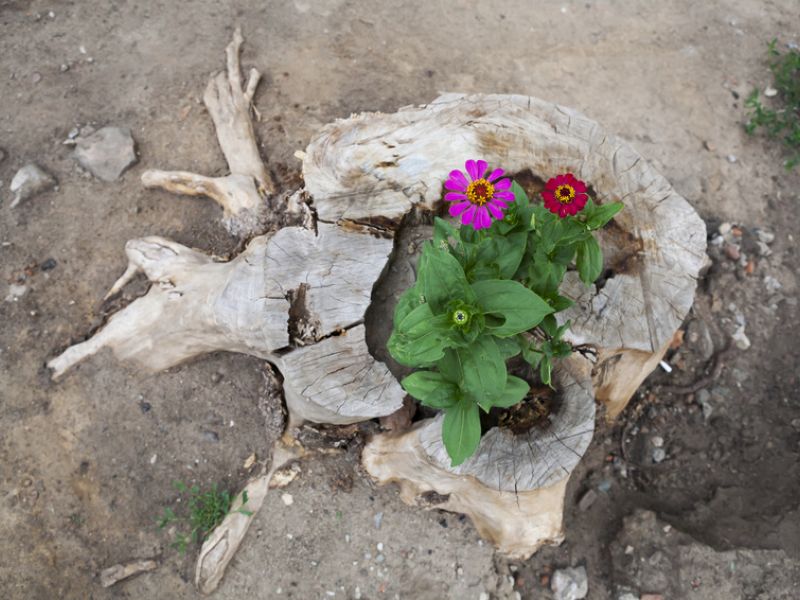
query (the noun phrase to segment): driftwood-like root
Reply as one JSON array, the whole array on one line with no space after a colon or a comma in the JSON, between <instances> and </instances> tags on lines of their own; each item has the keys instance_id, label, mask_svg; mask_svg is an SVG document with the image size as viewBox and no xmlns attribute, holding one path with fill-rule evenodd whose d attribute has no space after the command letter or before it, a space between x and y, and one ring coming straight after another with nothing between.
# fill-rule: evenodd
<instances>
[{"instance_id":1,"label":"driftwood-like root","mask_svg":"<svg viewBox=\"0 0 800 600\"><path fill-rule=\"evenodd\" d=\"M149 188L161 188L173 193L194 196L208 196L223 208L223 224L233 234L245 238L264 231L267 220L267 198L276 194L276 186L259 154L251 117L252 100L261 75L254 67L250 71L247 83L243 84L239 58L242 41L241 31L237 26L232 41L226 49L227 71L214 74L210 79L203 98L216 130L217 138L230 170L230 175L213 178L182 171L148 170L142 174L142 183Z\"/></svg>"}]
</instances>

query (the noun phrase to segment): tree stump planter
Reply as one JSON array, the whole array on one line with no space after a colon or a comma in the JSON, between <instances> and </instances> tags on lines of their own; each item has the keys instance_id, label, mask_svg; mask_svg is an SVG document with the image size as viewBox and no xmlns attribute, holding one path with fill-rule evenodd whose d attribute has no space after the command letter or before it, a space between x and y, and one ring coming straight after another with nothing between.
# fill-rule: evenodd
<instances>
[{"instance_id":1,"label":"tree stump planter","mask_svg":"<svg viewBox=\"0 0 800 600\"><path fill-rule=\"evenodd\" d=\"M693 302L696 278L705 258L705 226L691 207L632 148L575 111L525 96L446 94L427 106L405 108L394 114L365 113L327 125L302 153L304 189L280 195L258 152L249 111L260 75L253 68L245 84L239 68L240 32L227 49L227 72L212 76L204 100L232 174L215 179L181 171L147 171L142 177L144 185L184 194L209 196L223 207L223 225L250 243L240 255L227 263L158 236L129 241L126 248L130 266L108 293L115 293L140 271L152 282L149 292L116 314L91 338L68 349L48 363L56 378L104 347L149 369L162 370L207 352L222 350L246 353L265 359L281 371L290 422L351 423L389 415L401 407L405 393L384 364L368 351L364 321L374 286L386 268L402 224L408 215L437 211L448 171L477 156L512 173L528 172L542 180L568 170L593 186L596 202L623 201L626 209L613 220L601 241L608 269L603 284L587 290L567 278L563 291L578 301L564 316L574 323L567 341L590 348L598 358L593 366L578 354L563 362L556 374L564 399L548 430L515 436L496 428L487 434L474 458L453 471L441 446L437 419L422 422L406 433L376 436L364 452L365 467L380 481L398 481L406 501L435 500L438 507L469 513L481 533L513 556L527 556L545 541L560 541L563 498L567 479L591 440L594 418L593 396L606 403L608 415L617 414L662 356ZM213 591L253 517L229 515L202 551L196 580L203 591ZM260 504L276 464L271 470L247 485ZM286 459L303 453L286 441L275 455Z\"/></svg>"}]
</instances>

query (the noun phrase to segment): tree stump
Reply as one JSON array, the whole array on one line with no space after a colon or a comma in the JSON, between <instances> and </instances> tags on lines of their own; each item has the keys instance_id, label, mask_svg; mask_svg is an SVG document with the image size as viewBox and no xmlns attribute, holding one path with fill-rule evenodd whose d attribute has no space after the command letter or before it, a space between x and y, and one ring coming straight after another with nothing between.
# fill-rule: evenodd
<instances>
[{"instance_id":1,"label":"tree stump","mask_svg":"<svg viewBox=\"0 0 800 600\"><path fill-rule=\"evenodd\" d=\"M403 501L411 505L452 511L468 515L482 537L492 541L499 550L514 558L526 559L544 543L560 543L563 539L562 517L565 491L569 475L577 465L592 439L595 421L595 404L592 392L589 362L577 354L560 362L554 372L554 383L559 394L558 409L549 415L549 424L543 428L535 427L518 435L504 428L494 427L484 434L474 455L453 469L441 438L442 416L417 422L407 433L378 435L364 448L362 461L368 472L381 484L395 482L399 484Z\"/></svg>"},{"instance_id":2,"label":"tree stump","mask_svg":"<svg viewBox=\"0 0 800 600\"><path fill-rule=\"evenodd\" d=\"M130 265L108 294L116 293L140 271L153 283L147 293L116 314L93 337L69 348L48 363L55 378L104 347L149 369L162 370L206 352L222 350L247 353L267 360L281 371L290 420L345 424L388 415L400 408L405 394L385 364L368 352L364 320L374 287L387 266L402 224L412 215L430 214L438 209L448 172L473 157L540 181L569 170L590 184L597 202L623 201L626 205L601 238L607 269L602 282L587 291L567 277L563 291L578 301L563 317L573 320L569 341L594 348L597 360L592 369L580 355L563 362L557 373L564 400L547 430L514 437L498 428L488 433L475 457L456 470L448 469L436 419L419 423L409 433L375 438L365 452L365 465L381 481L399 481L406 501L432 500L440 507L469 513L482 533L514 556L526 556L542 543L560 539L563 498L567 479L591 439L594 415L591 386L611 416L618 413L661 357L692 304L697 275L705 259L705 226L695 212L639 154L592 121L571 110L530 97L505 95L445 95L426 106L405 108L394 114L365 113L325 126L303 154L304 190L280 194L258 152L250 114L259 74L254 68L244 84L238 59L242 37L238 30L227 50L227 72L212 76L204 100L232 174L215 179L181 171L147 171L142 178L144 185L184 194L209 196L222 206L224 226L250 243L240 255L227 263L158 236L134 240L125 245ZM238 517L230 539L224 522L215 538L218 550L200 553L207 561L197 568L205 591L213 589L250 523ZM265 493L269 473L253 484Z\"/></svg>"}]
</instances>

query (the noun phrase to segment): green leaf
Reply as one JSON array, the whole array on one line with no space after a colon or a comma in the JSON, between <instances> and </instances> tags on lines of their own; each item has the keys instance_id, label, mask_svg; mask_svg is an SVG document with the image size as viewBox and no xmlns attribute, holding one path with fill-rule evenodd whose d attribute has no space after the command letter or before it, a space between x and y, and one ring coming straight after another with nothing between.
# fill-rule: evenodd
<instances>
[{"instance_id":1,"label":"green leaf","mask_svg":"<svg viewBox=\"0 0 800 600\"><path fill-rule=\"evenodd\" d=\"M423 404L436 408L447 408L455 404L458 399L458 389L456 385L446 380L441 373L430 371L418 371L404 378L401 383L402 387L413 397Z\"/></svg>"},{"instance_id":2,"label":"green leaf","mask_svg":"<svg viewBox=\"0 0 800 600\"><path fill-rule=\"evenodd\" d=\"M506 384L506 386L502 394L493 401L493 406L503 408L507 408L519 403L525 398L530 388L526 381L516 376L509 375Z\"/></svg>"},{"instance_id":3,"label":"green leaf","mask_svg":"<svg viewBox=\"0 0 800 600\"><path fill-rule=\"evenodd\" d=\"M446 410L442 428L442 436L445 448L451 459L451 466L457 466L461 464L474 453L481 439L481 430L478 406L472 401L463 397L459 402Z\"/></svg>"},{"instance_id":4,"label":"green leaf","mask_svg":"<svg viewBox=\"0 0 800 600\"><path fill-rule=\"evenodd\" d=\"M464 378L463 371L462 360L457 350L451 349L447 349L442 357L437 363L437 367L446 380L453 383L460 388Z\"/></svg>"},{"instance_id":5,"label":"green leaf","mask_svg":"<svg viewBox=\"0 0 800 600\"><path fill-rule=\"evenodd\" d=\"M497 338L495 340L503 360L507 360L519 354L521 350L519 342L517 338L512 336L513 337Z\"/></svg>"},{"instance_id":6,"label":"green leaf","mask_svg":"<svg viewBox=\"0 0 800 600\"><path fill-rule=\"evenodd\" d=\"M425 245L420 261L418 278L427 302L435 315L443 312L448 302L452 300L460 300L469 303L474 299L462 267L458 260L446 250L436 248L430 242Z\"/></svg>"},{"instance_id":7,"label":"green leaf","mask_svg":"<svg viewBox=\"0 0 800 600\"><path fill-rule=\"evenodd\" d=\"M531 204L526 193L522 187L515 181L512 184L511 190L515 197L514 203L518 207L527 207Z\"/></svg>"},{"instance_id":8,"label":"green leaf","mask_svg":"<svg viewBox=\"0 0 800 600\"><path fill-rule=\"evenodd\" d=\"M608 204L600 205L595 205L591 213L587 219L586 223L589 228L593 230L600 229L610 221L617 213L621 211L624 206L620 201Z\"/></svg>"},{"instance_id":9,"label":"green leaf","mask_svg":"<svg viewBox=\"0 0 800 600\"><path fill-rule=\"evenodd\" d=\"M493 337L488 335L482 335L476 339L474 343L467 347L459 350L463 372L463 384L462 388L475 398L484 410L488 411L492 404L492 400L506 387L507 373L505 362Z\"/></svg>"},{"instance_id":10,"label":"green leaf","mask_svg":"<svg viewBox=\"0 0 800 600\"><path fill-rule=\"evenodd\" d=\"M422 296L418 286L414 285L403 292L399 299L394 312L394 321L395 327L418 306L423 303Z\"/></svg>"},{"instance_id":11,"label":"green leaf","mask_svg":"<svg viewBox=\"0 0 800 600\"><path fill-rule=\"evenodd\" d=\"M469 273L471 281L489 278L511 279L516 272L525 253L528 236L526 232L519 232L506 235L500 235L486 239L479 244L473 260L475 263Z\"/></svg>"},{"instance_id":12,"label":"green leaf","mask_svg":"<svg viewBox=\"0 0 800 600\"><path fill-rule=\"evenodd\" d=\"M549 356L544 355L539 366L540 368L540 377L542 381L545 385L551 386L552 380L552 362Z\"/></svg>"},{"instance_id":13,"label":"green leaf","mask_svg":"<svg viewBox=\"0 0 800 600\"><path fill-rule=\"evenodd\" d=\"M505 280L484 280L472 284L478 303L486 314L494 316L501 320L496 324L487 319L486 326L495 335L499 337L508 337L530 329L537 325L545 315L553 312L552 308L540 297L517 281Z\"/></svg>"},{"instance_id":14,"label":"green leaf","mask_svg":"<svg viewBox=\"0 0 800 600\"><path fill-rule=\"evenodd\" d=\"M602 274L603 260L602 252L599 245L594 237L590 237L578 244L576 262L580 278L587 285L592 283Z\"/></svg>"},{"instance_id":15,"label":"green leaf","mask_svg":"<svg viewBox=\"0 0 800 600\"><path fill-rule=\"evenodd\" d=\"M428 304L422 304L410 312L401 322L396 324L387 344L387 348L394 359L407 366L421 366L435 362L443 356L445 348L449 347L456 342L452 339L448 315L434 316Z\"/></svg>"}]
</instances>

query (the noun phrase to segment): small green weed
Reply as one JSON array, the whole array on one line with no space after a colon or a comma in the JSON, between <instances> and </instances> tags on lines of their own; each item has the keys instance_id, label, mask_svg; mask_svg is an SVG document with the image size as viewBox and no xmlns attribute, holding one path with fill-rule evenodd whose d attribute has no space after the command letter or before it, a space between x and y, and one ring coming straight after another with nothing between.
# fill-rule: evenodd
<instances>
[{"instance_id":1,"label":"small green weed","mask_svg":"<svg viewBox=\"0 0 800 600\"><path fill-rule=\"evenodd\" d=\"M747 133L752 134L759 129L765 131L770 138L780 139L789 154L785 163L786 169L791 169L800 164L800 50L793 48L782 54L777 48L777 39L773 39L768 46L770 61L769 65L774 77L774 95L784 106L775 108L762 105L758 89L754 89L745 104L750 111L750 117L745 127Z\"/></svg>"},{"instance_id":2,"label":"small green weed","mask_svg":"<svg viewBox=\"0 0 800 600\"><path fill-rule=\"evenodd\" d=\"M215 483L209 491L201 492L200 487L196 485L190 487L177 480L173 485L177 491L185 496L188 515L177 515L173 509L169 507L164 508L163 514L158 521L158 526L160 530L173 523L189 526L189 532L177 532L175 541L171 544L182 554L186 551L190 542L195 543L202 541L218 526L229 512L236 495L226 490L218 490ZM249 516L253 513L244 509L248 501L247 493L243 492L241 505L235 512Z\"/></svg>"}]
</instances>

